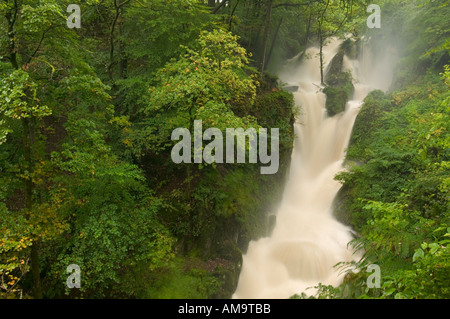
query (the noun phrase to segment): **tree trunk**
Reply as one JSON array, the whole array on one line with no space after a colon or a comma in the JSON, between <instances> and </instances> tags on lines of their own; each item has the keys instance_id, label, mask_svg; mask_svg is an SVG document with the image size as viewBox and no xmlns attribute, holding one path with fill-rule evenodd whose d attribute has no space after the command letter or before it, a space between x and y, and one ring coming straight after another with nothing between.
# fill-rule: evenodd
<instances>
[{"instance_id":1,"label":"tree trunk","mask_svg":"<svg viewBox=\"0 0 450 319\"><path fill-rule=\"evenodd\" d=\"M28 215L30 214L33 208L33 183L31 178L31 174L33 169L32 146L34 141L34 130L29 118L21 118L23 132L22 136L24 148L25 166L25 171L27 171L29 176L24 179L25 193L25 207ZM19 63L17 57L17 50L15 38L15 26L19 13L19 4L17 0L14 0L14 5L13 9L5 14L5 17L8 23L9 51L9 56L12 67L16 70L20 69ZM34 242L31 248L31 262L33 285L33 294L35 299L42 299L42 293L39 263L39 251L37 242Z\"/></svg>"},{"instance_id":2,"label":"tree trunk","mask_svg":"<svg viewBox=\"0 0 450 319\"><path fill-rule=\"evenodd\" d=\"M212 13L215 14L226 4L226 1L224 0L221 1L218 6L216 6L216 2L213 0L208 0L208 6L212 8Z\"/></svg>"},{"instance_id":3,"label":"tree trunk","mask_svg":"<svg viewBox=\"0 0 450 319\"><path fill-rule=\"evenodd\" d=\"M10 62L14 69L19 69L19 65L18 65L16 48L15 41L15 34L14 30L16 21L17 21L19 8L17 0L15 0L14 3L14 9L5 13L5 18L7 19L8 25L9 48Z\"/></svg>"},{"instance_id":4,"label":"tree trunk","mask_svg":"<svg viewBox=\"0 0 450 319\"><path fill-rule=\"evenodd\" d=\"M127 77L127 68L128 60L126 55L123 51L121 39L122 31L122 21L119 21L118 26L118 46L117 44L118 50L119 61L118 66L118 71L119 75L118 75L120 79L123 79Z\"/></svg>"},{"instance_id":5,"label":"tree trunk","mask_svg":"<svg viewBox=\"0 0 450 319\"><path fill-rule=\"evenodd\" d=\"M261 74L261 77L265 69L266 65L266 56L268 37L270 28L271 18L272 8L273 4L273 0L269 0L268 4L267 5L267 12L265 20L265 25L263 41L262 52L262 58L260 70Z\"/></svg>"},{"instance_id":6,"label":"tree trunk","mask_svg":"<svg viewBox=\"0 0 450 319\"><path fill-rule=\"evenodd\" d=\"M39 245L37 241L35 241L32 246L31 249L31 266L33 282L33 295L34 299L41 299L43 298L42 293L41 280L40 276Z\"/></svg>"},{"instance_id":7,"label":"tree trunk","mask_svg":"<svg viewBox=\"0 0 450 319\"><path fill-rule=\"evenodd\" d=\"M324 80L323 63L323 38L321 26L321 22L319 22L319 41L320 51L319 56L320 54L320 69L321 83L322 85L324 84Z\"/></svg>"},{"instance_id":8,"label":"tree trunk","mask_svg":"<svg viewBox=\"0 0 450 319\"><path fill-rule=\"evenodd\" d=\"M114 0L115 15L110 28L110 41L109 64L107 68L107 72L111 82L114 82L113 77L113 73L112 68L115 63L114 60L114 49L115 51L114 42L114 35L116 26L120 17L122 8L128 3L132 0L126 0L122 3L118 3L120 2L116 0Z\"/></svg>"},{"instance_id":9,"label":"tree trunk","mask_svg":"<svg viewBox=\"0 0 450 319\"><path fill-rule=\"evenodd\" d=\"M304 42L303 44L305 48L305 50L307 46L309 41L311 25L312 17L312 13L310 13L307 26L305 36Z\"/></svg>"},{"instance_id":10,"label":"tree trunk","mask_svg":"<svg viewBox=\"0 0 450 319\"><path fill-rule=\"evenodd\" d=\"M260 26L256 28L256 35L251 39L254 39L253 43L253 47L258 50L260 50L261 49L260 44L260 38L262 27L263 29L264 20L262 20ZM253 15L255 20L259 19L261 14L261 7L258 1L254 6L254 13ZM251 33L253 33L253 29L251 29Z\"/></svg>"},{"instance_id":11,"label":"tree trunk","mask_svg":"<svg viewBox=\"0 0 450 319\"><path fill-rule=\"evenodd\" d=\"M232 23L234 14L237 7L240 1L241 0L237 0L235 6L233 8L231 14L230 12L229 25L229 30L231 33L232 29Z\"/></svg>"},{"instance_id":12,"label":"tree trunk","mask_svg":"<svg viewBox=\"0 0 450 319\"><path fill-rule=\"evenodd\" d=\"M33 168L32 147L34 140L34 131L29 119L27 118L22 118L23 133L24 153L26 166L29 176L25 178L25 203L27 214L31 214L33 207L33 183L31 177L32 172ZM33 295L35 299L42 299L42 293L40 273L39 258L39 250L38 243L36 240L31 247L31 269L33 281Z\"/></svg>"},{"instance_id":13,"label":"tree trunk","mask_svg":"<svg viewBox=\"0 0 450 319\"><path fill-rule=\"evenodd\" d=\"M328 0L323 11L322 11L318 21L319 31L318 29L319 35L320 55L320 70L321 80L321 84L324 85L324 72L323 68L324 64L323 57L323 49L324 41L327 38L324 39L324 36L322 28L323 22L324 17L330 3L330 0Z\"/></svg>"},{"instance_id":14,"label":"tree trunk","mask_svg":"<svg viewBox=\"0 0 450 319\"><path fill-rule=\"evenodd\" d=\"M279 22L275 31L275 33L272 42L267 59L266 64L267 65L269 65L276 42L279 31L283 21L283 17L282 17Z\"/></svg>"}]
</instances>

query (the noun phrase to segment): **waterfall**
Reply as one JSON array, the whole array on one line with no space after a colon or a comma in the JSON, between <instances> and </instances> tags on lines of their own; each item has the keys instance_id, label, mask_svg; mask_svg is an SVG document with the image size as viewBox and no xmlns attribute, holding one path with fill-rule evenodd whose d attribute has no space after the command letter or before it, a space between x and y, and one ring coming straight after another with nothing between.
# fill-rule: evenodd
<instances>
[{"instance_id":1,"label":"waterfall","mask_svg":"<svg viewBox=\"0 0 450 319\"><path fill-rule=\"evenodd\" d=\"M353 238L351 228L340 223L333 217L332 204L342 184L334 180L336 174L344 169L343 163L354 123L363 100L371 90L378 89L386 90L389 86L392 69L389 55L374 62L368 49L363 48L358 61L344 57L343 69L352 73L355 90L352 99L347 103L345 112L333 117L327 117L325 107L326 95L321 91L319 49L313 47L306 50L301 63L297 66L293 60L278 74L282 81L298 88L294 95L296 104L300 109L300 115L294 127L296 135L289 174L282 201L276 214L276 223L270 236L249 243L248 251L243 257L243 262L237 288L232 298L244 299L253 298L261 299L276 298L286 298L303 292L308 295L312 295L316 292L313 287L319 283L336 286L341 283L345 274L333 267L340 262L358 261L360 257L347 245ZM336 39L331 39L330 43L323 48L324 60L324 70L328 69L329 64L338 51L341 41Z\"/></svg>"}]
</instances>

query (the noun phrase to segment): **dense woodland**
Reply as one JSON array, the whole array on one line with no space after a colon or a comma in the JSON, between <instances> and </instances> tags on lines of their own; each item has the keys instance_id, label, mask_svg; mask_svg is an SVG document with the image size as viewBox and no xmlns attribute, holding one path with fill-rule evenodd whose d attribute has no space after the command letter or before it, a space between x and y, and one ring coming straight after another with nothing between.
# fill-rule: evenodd
<instances>
[{"instance_id":1,"label":"dense woodland","mask_svg":"<svg viewBox=\"0 0 450 319\"><path fill-rule=\"evenodd\" d=\"M450 298L449 212L450 166L450 10L448 0L376 0L381 7L382 28L369 29L366 24L368 1L358 0L165 0L0 0L0 298L230 298L236 287L242 259L250 240L268 235L273 221L267 214L274 211L282 195L294 139L293 123L298 115L292 95L275 76L283 62L294 57L311 45L322 47L330 37L351 37L341 48L348 54L358 55L358 43L372 39L396 43L401 50L391 91L373 91L366 99L356 121L346 161L349 169L335 177L344 184L335 203L336 217L352 227L358 235L352 245L365 251L363 259L355 265L362 271L349 273L341 287L322 286L316 298ZM172 130L183 126L193 131L194 119L203 119L203 128L215 127L224 130L228 127L280 129L280 168L275 175L260 175L260 164L176 164L171 160ZM352 91L346 73L326 78L322 69L329 116L339 113ZM381 288L368 289L366 266L375 263L382 268ZM78 264L82 272L81 288L69 289L66 284L69 264ZM69 28L67 7L74 2L81 7L81 28Z\"/></svg>"}]
</instances>

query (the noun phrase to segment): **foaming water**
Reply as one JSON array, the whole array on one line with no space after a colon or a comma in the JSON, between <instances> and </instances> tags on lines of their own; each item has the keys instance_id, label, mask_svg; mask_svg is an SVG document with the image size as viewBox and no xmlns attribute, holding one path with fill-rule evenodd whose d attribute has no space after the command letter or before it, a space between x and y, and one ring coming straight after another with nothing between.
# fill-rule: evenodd
<instances>
[{"instance_id":1,"label":"foaming water","mask_svg":"<svg viewBox=\"0 0 450 319\"><path fill-rule=\"evenodd\" d=\"M345 274L334 267L337 263L355 261L361 259L347 244L353 239L351 228L340 223L333 216L332 203L341 186L334 178L336 174L343 170L343 163L355 120L363 100L369 92L375 89L387 90L390 84L390 77L385 73L393 69L388 58L375 63L368 50L363 49L360 59L354 60L344 57L343 69L352 73L355 89L352 100L347 103L345 112L333 117L327 117L325 108L326 96L321 90L319 52L318 48L309 48L305 53L301 64L297 66L292 61L279 76L282 81L299 87L294 94L296 105L300 107L301 115L294 127L296 135L288 180L283 198L276 216L276 224L270 236L250 242L247 253L243 257L243 263L237 289L233 297L238 299L257 298L286 298L303 292L308 295L312 295L316 292L313 287L319 283L336 286L341 283ZM323 50L325 71L339 49L340 41L333 39Z\"/></svg>"}]
</instances>

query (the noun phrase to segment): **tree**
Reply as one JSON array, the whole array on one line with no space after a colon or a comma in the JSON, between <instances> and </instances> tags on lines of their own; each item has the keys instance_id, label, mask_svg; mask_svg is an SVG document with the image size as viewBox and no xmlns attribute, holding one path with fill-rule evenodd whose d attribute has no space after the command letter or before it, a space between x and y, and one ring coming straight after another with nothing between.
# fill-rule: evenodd
<instances>
[{"instance_id":1,"label":"tree","mask_svg":"<svg viewBox=\"0 0 450 319\"><path fill-rule=\"evenodd\" d=\"M170 138L172 132L175 128L184 127L189 129L193 135L194 120L203 119L205 129L209 127L216 127L223 130L228 127L255 127L256 123L251 117L242 116L248 108L250 108L255 98L257 82L246 73L248 60L246 51L237 44L237 38L229 33L221 30L215 30L211 32L203 32L192 48L184 47L185 53L181 55L179 59L168 63L156 73L156 80L155 85L150 87L147 96L147 105L142 112L144 116L137 127L142 127L140 139L146 140L145 144L140 144L157 152L161 151L172 145ZM149 127L153 131L148 131Z\"/></svg>"},{"instance_id":2,"label":"tree","mask_svg":"<svg viewBox=\"0 0 450 319\"><path fill-rule=\"evenodd\" d=\"M0 273L5 282L1 287L7 293L18 293L28 295L28 291L19 290L18 280L26 277L31 269L34 299L49 296L62 296L64 290L61 282L68 260L78 262L84 267L85 275L98 285L98 296L106 291L117 292L107 288L112 283L99 278L103 269L116 283L122 280L119 267L128 267L134 271L144 264L153 269L171 257L172 239L154 215L161 203L153 196L136 197L135 192L150 193L142 184L142 174L136 166L122 161L106 142L115 124L127 122L122 118L116 118L109 93L110 88L101 81L92 67L86 61L93 58L93 53L83 49L83 40L76 36L76 31L66 27L65 10L68 4L53 0L36 2L12 0L0 4L1 24L9 32L0 34L0 95L1 169L0 216L1 224ZM92 233L103 230L110 240L109 248L104 251L95 243L96 237L82 238L81 232ZM136 236L118 240L134 227ZM116 256L112 264L105 261L105 253ZM87 253L98 256L89 264L86 260ZM101 220L111 220L105 230ZM86 284L87 294L95 295ZM130 207L127 211L120 207ZM55 284L49 289L49 283Z\"/></svg>"},{"instance_id":3,"label":"tree","mask_svg":"<svg viewBox=\"0 0 450 319\"><path fill-rule=\"evenodd\" d=\"M22 126L21 131L23 161L19 167L16 177L22 180L25 203L21 215L30 220L35 210L39 206L35 196L36 183L41 177L39 168L45 163L38 149L43 145L38 130L43 118L52 114L51 107L45 105L45 98L41 101L38 97L41 89L33 75L41 73L48 73L49 66L52 76L56 68L48 61L47 55L41 53L43 41L49 36L50 31L54 25L61 21L62 14L60 9L54 1L45 1L34 7L27 2L7 1L1 7L2 23L7 31L6 36L2 34L1 46L3 61L9 61L9 66L2 63L3 74L6 75L1 82L3 96L1 105L2 117L21 122ZM37 299L42 297L39 264L39 230L32 239L31 252L31 264L34 286L34 295ZM30 72L30 66L35 72Z\"/></svg>"}]
</instances>

